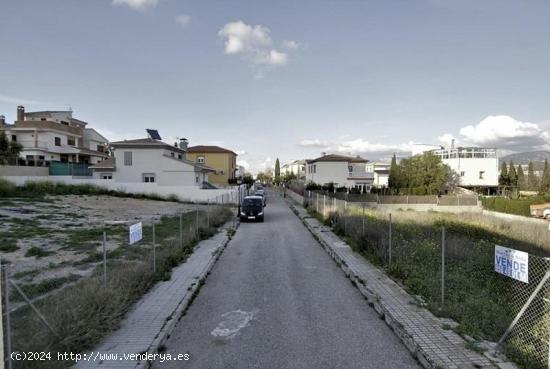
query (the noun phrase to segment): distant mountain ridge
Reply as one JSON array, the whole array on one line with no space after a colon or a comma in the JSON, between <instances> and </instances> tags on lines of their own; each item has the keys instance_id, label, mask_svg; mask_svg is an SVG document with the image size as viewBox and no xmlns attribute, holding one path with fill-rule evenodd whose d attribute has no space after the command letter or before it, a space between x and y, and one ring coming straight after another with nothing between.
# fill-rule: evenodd
<instances>
[{"instance_id":1,"label":"distant mountain ridge","mask_svg":"<svg viewBox=\"0 0 550 369\"><path fill-rule=\"evenodd\" d=\"M526 152L520 153L511 154L501 157L500 158L500 162L504 162L509 163L512 161L516 164L520 164L525 165L531 161L535 164L539 164L544 163L545 159L548 159L550 162L550 151L541 150L541 151Z\"/></svg>"}]
</instances>

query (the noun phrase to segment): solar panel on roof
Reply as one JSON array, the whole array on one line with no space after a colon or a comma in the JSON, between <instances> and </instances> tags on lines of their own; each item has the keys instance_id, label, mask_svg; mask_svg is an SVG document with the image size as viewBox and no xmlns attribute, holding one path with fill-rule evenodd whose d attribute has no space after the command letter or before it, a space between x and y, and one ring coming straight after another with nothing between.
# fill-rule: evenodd
<instances>
[{"instance_id":1,"label":"solar panel on roof","mask_svg":"<svg viewBox=\"0 0 550 369\"><path fill-rule=\"evenodd\" d=\"M161 140L161 138L157 130L151 129L146 129L147 132L150 138L156 140Z\"/></svg>"}]
</instances>

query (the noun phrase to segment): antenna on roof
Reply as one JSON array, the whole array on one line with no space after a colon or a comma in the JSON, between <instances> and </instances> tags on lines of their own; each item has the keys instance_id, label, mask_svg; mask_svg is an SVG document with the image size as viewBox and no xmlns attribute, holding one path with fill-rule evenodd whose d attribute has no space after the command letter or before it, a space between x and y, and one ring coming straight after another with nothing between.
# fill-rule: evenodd
<instances>
[{"instance_id":1,"label":"antenna on roof","mask_svg":"<svg viewBox=\"0 0 550 369\"><path fill-rule=\"evenodd\" d=\"M161 138L157 130L153 129L146 129L146 131L148 135L149 138L155 140L161 140Z\"/></svg>"}]
</instances>

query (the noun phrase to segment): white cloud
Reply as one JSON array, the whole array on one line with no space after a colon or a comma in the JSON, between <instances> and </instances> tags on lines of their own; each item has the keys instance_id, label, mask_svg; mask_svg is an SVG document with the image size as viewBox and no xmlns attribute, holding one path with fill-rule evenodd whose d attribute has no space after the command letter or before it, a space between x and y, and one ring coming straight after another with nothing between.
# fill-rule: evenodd
<instances>
[{"instance_id":1,"label":"white cloud","mask_svg":"<svg viewBox=\"0 0 550 369\"><path fill-rule=\"evenodd\" d=\"M236 150L235 153L240 156L246 155L248 153L244 150Z\"/></svg>"},{"instance_id":2,"label":"white cloud","mask_svg":"<svg viewBox=\"0 0 550 369\"><path fill-rule=\"evenodd\" d=\"M550 147L550 133L542 129L538 124L519 121L509 116L503 115L489 116L476 125L469 125L460 129L460 133L465 139L469 143L482 146L493 146L500 149L505 149L515 151L530 151L542 149L546 149Z\"/></svg>"},{"instance_id":3,"label":"white cloud","mask_svg":"<svg viewBox=\"0 0 550 369\"><path fill-rule=\"evenodd\" d=\"M313 148L326 148L330 147L330 143L326 141L322 141L317 139L304 139L298 143L299 146Z\"/></svg>"},{"instance_id":4,"label":"white cloud","mask_svg":"<svg viewBox=\"0 0 550 369\"><path fill-rule=\"evenodd\" d=\"M33 105L31 104L40 105L47 105L48 103L46 102L21 98L17 97L8 96L4 95L0 95L0 102L3 103L11 104L26 105L24 104Z\"/></svg>"},{"instance_id":5,"label":"white cloud","mask_svg":"<svg viewBox=\"0 0 550 369\"><path fill-rule=\"evenodd\" d=\"M290 50L294 50L298 48L299 46L298 42L297 42L293 40L287 40L283 41L283 47Z\"/></svg>"},{"instance_id":6,"label":"white cloud","mask_svg":"<svg viewBox=\"0 0 550 369\"><path fill-rule=\"evenodd\" d=\"M246 171L248 171L250 167L250 165L247 161L243 160L238 160L237 163L238 166L240 166L244 167Z\"/></svg>"},{"instance_id":7,"label":"white cloud","mask_svg":"<svg viewBox=\"0 0 550 369\"><path fill-rule=\"evenodd\" d=\"M135 10L142 11L144 11L150 8L155 8L158 4L159 0L113 0L112 3L114 5L125 5Z\"/></svg>"},{"instance_id":8,"label":"white cloud","mask_svg":"<svg viewBox=\"0 0 550 369\"><path fill-rule=\"evenodd\" d=\"M179 25L183 27L187 27L190 24L191 20L191 16L184 14L180 14L176 16L175 20Z\"/></svg>"},{"instance_id":9,"label":"white cloud","mask_svg":"<svg viewBox=\"0 0 550 369\"><path fill-rule=\"evenodd\" d=\"M411 152L412 148L412 143L396 145L391 145L376 143L372 143L368 141L361 138L357 139L343 142L338 145L337 151L343 153L357 154L361 154L365 153L367 154L384 155L390 154L396 152Z\"/></svg>"},{"instance_id":10,"label":"white cloud","mask_svg":"<svg viewBox=\"0 0 550 369\"><path fill-rule=\"evenodd\" d=\"M261 25L249 25L241 21L226 23L217 34L225 43L224 52L229 55L238 55L243 59L255 65L280 66L288 64L288 54L275 49L273 46L273 41L271 37L269 28Z\"/></svg>"},{"instance_id":11,"label":"white cloud","mask_svg":"<svg viewBox=\"0 0 550 369\"><path fill-rule=\"evenodd\" d=\"M453 140L454 140L456 146L458 144L458 140L451 134L447 133L440 136L438 136L438 140L443 146L448 147L452 146Z\"/></svg>"}]
</instances>

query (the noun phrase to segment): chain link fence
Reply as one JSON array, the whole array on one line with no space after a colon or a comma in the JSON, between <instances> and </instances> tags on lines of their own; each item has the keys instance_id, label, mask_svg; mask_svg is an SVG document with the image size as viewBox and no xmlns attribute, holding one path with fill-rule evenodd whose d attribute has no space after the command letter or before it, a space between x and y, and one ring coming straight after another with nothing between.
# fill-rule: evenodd
<instances>
[{"instance_id":1,"label":"chain link fence","mask_svg":"<svg viewBox=\"0 0 550 369\"><path fill-rule=\"evenodd\" d=\"M74 253L74 258L58 263L37 263L43 266L35 270L17 271L17 261L1 262L2 312L5 360L0 367L23 369L30 368L64 368L70 366L70 361L57 361L58 353L79 353L90 349L118 327L127 311L157 282L171 279L171 269L184 263L200 240L213 236L219 227L229 221L236 223L234 204L228 196L219 196L201 204L182 204L182 210L175 214L161 217L151 213L142 227L142 239L133 244L129 243L129 226L137 221L133 219L87 230L75 230L79 236L74 243L68 242L62 247ZM38 353L34 360L10 360L11 352L24 353ZM38 280L34 278L39 272L54 277ZM44 251L45 255L36 255L37 261L47 255L55 255L55 251ZM50 354L50 359L38 356Z\"/></svg>"},{"instance_id":2,"label":"chain link fence","mask_svg":"<svg viewBox=\"0 0 550 369\"><path fill-rule=\"evenodd\" d=\"M529 239L521 239L526 226L520 225L510 228L501 220L490 229L474 223L464 215L409 211L380 212L364 203L350 202L323 194L306 191L305 206L342 237L346 238L354 249L374 264L381 266L423 304L438 316L451 318L459 324L449 324L448 329L453 329L467 338L468 345L475 350L501 350L511 359L527 368L540 369L549 367L550 333L550 282L548 278L550 263L547 252ZM495 245L528 252L528 284L495 272Z\"/></svg>"}]
</instances>

